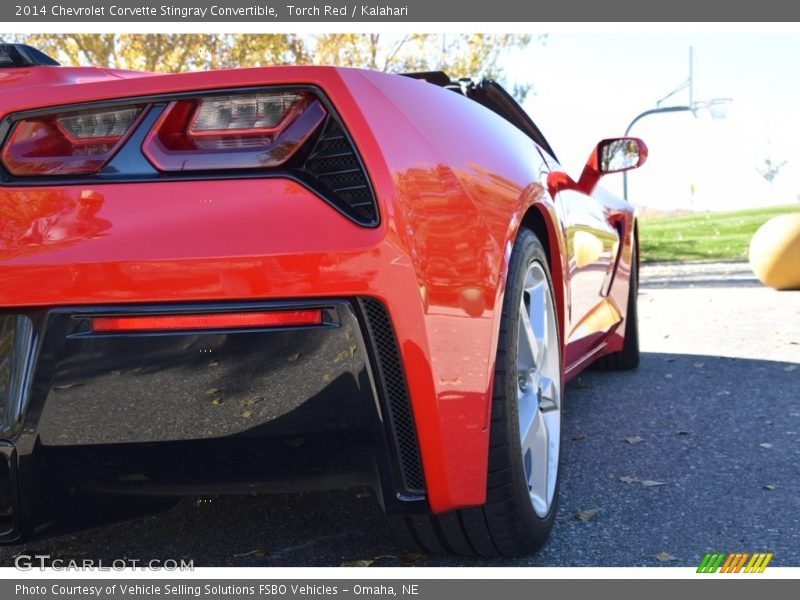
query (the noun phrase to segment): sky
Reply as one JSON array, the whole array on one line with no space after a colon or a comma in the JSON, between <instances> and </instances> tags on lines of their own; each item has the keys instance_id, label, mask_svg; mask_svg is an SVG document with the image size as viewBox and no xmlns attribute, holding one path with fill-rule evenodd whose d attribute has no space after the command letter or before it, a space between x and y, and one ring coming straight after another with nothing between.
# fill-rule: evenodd
<instances>
[{"instance_id":1,"label":"sky","mask_svg":"<svg viewBox=\"0 0 800 600\"><path fill-rule=\"evenodd\" d=\"M545 44L510 54L504 62L510 81L533 81L535 91L523 105L550 142L568 174L578 175L595 144L602 138L622 136L630 121L686 81L689 75L689 46L693 47L693 91L696 102L731 97L724 119L713 119L708 110L656 115L645 117L635 125L630 134L645 140L650 152L647 165L629 175L629 199L637 205L663 209L724 210L800 202L800 34L670 33L641 35L626 33L550 33ZM775 163L786 161L771 186L758 172L768 157ZM609 175L603 182L604 188L622 194L622 175ZM662 106L689 104L688 89L663 102Z\"/></svg>"}]
</instances>

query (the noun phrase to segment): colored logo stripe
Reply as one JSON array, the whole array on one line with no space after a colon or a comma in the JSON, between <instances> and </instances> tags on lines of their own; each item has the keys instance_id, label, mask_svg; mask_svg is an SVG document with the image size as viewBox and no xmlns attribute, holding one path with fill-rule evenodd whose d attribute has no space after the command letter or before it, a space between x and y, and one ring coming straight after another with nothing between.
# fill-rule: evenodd
<instances>
[{"instance_id":1,"label":"colored logo stripe","mask_svg":"<svg viewBox=\"0 0 800 600\"><path fill-rule=\"evenodd\" d=\"M735 567L733 572L738 573L740 572L745 563L745 562L748 558L750 556L749 553L744 553L740 555L740 558L737 563Z\"/></svg>"},{"instance_id":2,"label":"colored logo stripe","mask_svg":"<svg viewBox=\"0 0 800 600\"><path fill-rule=\"evenodd\" d=\"M719 568L726 556L725 554L707 553L702 560L700 565L697 570L697 572L704 573L714 573Z\"/></svg>"},{"instance_id":3,"label":"colored logo stripe","mask_svg":"<svg viewBox=\"0 0 800 600\"><path fill-rule=\"evenodd\" d=\"M747 559L750 555L747 553L730 553L722 569L720 572L727 573L734 573L739 572Z\"/></svg>"},{"instance_id":4,"label":"colored logo stripe","mask_svg":"<svg viewBox=\"0 0 800 600\"><path fill-rule=\"evenodd\" d=\"M714 573L718 571L721 573L740 573L744 567L744 573L763 573L773 556L773 553L730 553L726 554L720 553L706 553L696 571L697 573Z\"/></svg>"},{"instance_id":5,"label":"colored logo stripe","mask_svg":"<svg viewBox=\"0 0 800 600\"><path fill-rule=\"evenodd\" d=\"M754 553L744 572L747 573L759 573L763 572L773 556L773 553Z\"/></svg>"}]
</instances>

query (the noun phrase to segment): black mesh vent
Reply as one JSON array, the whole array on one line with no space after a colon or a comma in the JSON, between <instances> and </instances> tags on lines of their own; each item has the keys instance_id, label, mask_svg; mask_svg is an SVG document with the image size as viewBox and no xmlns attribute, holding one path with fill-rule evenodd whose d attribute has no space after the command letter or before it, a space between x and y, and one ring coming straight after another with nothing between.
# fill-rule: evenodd
<instances>
[{"instance_id":1,"label":"black mesh vent","mask_svg":"<svg viewBox=\"0 0 800 600\"><path fill-rule=\"evenodd\" d=\"M388 416L388 422L398 456L400 472L403 486L409 493L424 493L424 480L416 435L404 373L401 363L394 332L387 313L382 304L376 300L363 298L359 300L366 321L369 337L375 356L378 378Z\"/></svg>"},{"instance_id":2,"label":"black mesh vent","mask_svg":"<svg viewBox=\"0 0 800 600\"><path fill-rule=\"evenodd\" d=\"M326 196L332 203L353 220L361 225L370 226L378 225L377 205L365 172L355 150L337 122L331 117L305 164L305 170L316 179L324 190Z\"/></svg>"},{"instance_id":3,"label":"black mesh vent","mask_svg":"<svg viewBox=\"0 0 800 600\"><path fill-rule=\"evenodd\" d=\"M16 530L18 505L15 492L14 477L15 473L12 467L12 461L14 457L12 448L9 443L3 442L2 452L0 450L0 538L15 537L11 535Z\"/></svg>"}]
</instances>

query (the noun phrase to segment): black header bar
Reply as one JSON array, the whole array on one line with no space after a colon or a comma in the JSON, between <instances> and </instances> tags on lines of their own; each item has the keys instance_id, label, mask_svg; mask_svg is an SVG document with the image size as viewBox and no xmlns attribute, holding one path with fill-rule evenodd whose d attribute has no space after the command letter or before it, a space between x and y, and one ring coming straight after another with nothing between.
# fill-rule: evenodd
<instances>
[{"instance_id":1,"label":"black header bar","mask_svg":"<svg viewBox=\"0 0 800 600\"><path fill-rule=\"evenodd\" d=\"M284 0L277 2L226 0L13 0L0 3L0 20L7 23L76 22L254 22L308 22L331 23L386 22L459 22L463 23L518 22L783 22L800 20L800 3L783 0L761 0L756 3L744 3L721 0L673 0L657 2L650 0L568 0L551 1L497 0Z\"/></svg>"}]
</instances>

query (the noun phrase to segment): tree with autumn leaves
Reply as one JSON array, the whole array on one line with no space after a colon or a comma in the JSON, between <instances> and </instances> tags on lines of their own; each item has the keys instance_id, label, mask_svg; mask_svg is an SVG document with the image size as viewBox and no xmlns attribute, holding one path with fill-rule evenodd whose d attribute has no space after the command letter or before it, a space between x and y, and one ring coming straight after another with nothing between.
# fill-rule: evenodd
<instances>
[{"instance_id":1,"label":"tree with autumn leaves","mask_svg":"<svg viewBox=\"0 0 800 600\"><path fill-rule=\"evenodd\" d=\"M536 43L544 43L546 36L503 34L416 34L396 35L373 33L369 34L325 34L309 35L287 34L31 34L1 36L4 40L30 44L67 65L87 65L170 73L185 71L272 65L323 64L364 68L388 72L443 70L455 77L488 77L505 83L506 74L501 59L508 51L527 48ZM513 92L521 100L531 88L530 82L514 82Z\"/></svg>"}]
</instances>

